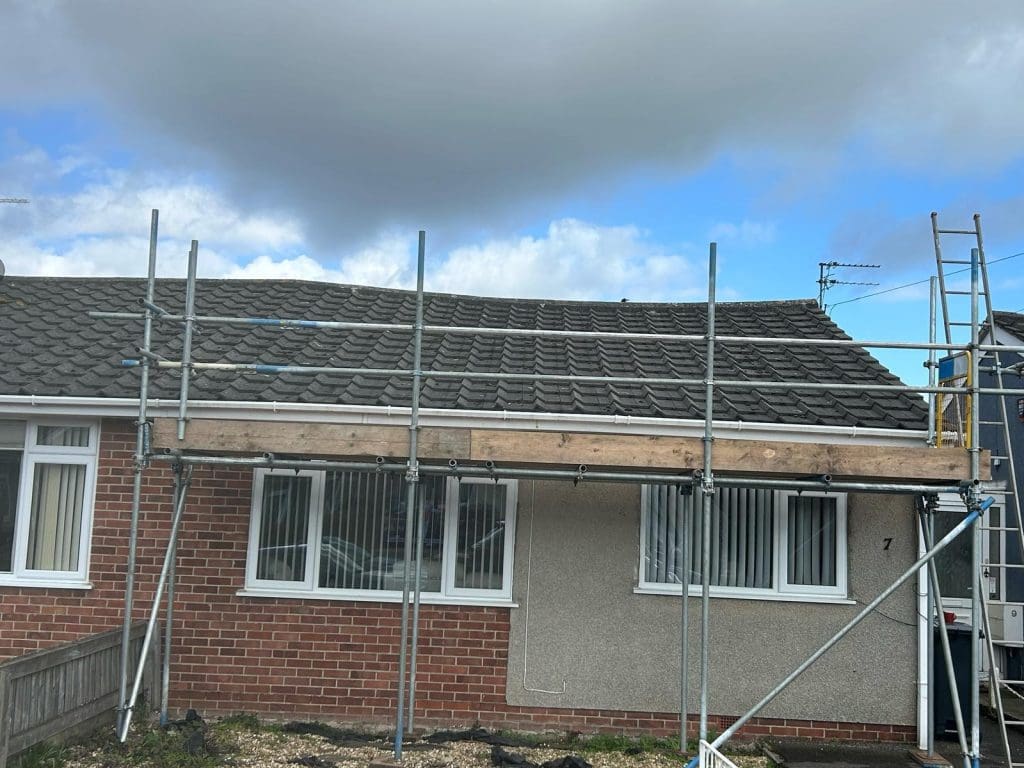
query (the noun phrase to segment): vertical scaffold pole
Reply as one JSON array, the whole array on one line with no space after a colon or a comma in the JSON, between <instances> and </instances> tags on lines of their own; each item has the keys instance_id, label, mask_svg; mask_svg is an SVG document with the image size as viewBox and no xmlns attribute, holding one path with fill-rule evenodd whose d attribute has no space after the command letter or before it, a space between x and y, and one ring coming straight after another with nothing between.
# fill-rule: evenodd
<instances>
[{"instance_id":1,"label":"vertical scaffold pole","mask_svg":"<svg viewBox=\"0 0 1024 768\"><path fill-rule=\"evenodd\" d=\"M936 343L937 301L937 278L933 275L930 279L929 322L928 340L930 344ZM929 414L928 419L928 433L927 444L934 447L937 443L936 426L936 418L937 408L942 406L935 392L931 392L928 397ZM929 349L928 356L928 386L934 388L937 384L937 366L936 357L937 353L935 349Z\"/></svg>"},{"instance_id":2,"label":"vertical scaffold pole","mask_svg":"<svg viewBox=\"0 0 1024 768\"><path fill-rule=\"evenodd\" d=\"M166 601L163 652L161 658L161 695L159 719L161 726L165 726L168 722L171 648L173 633L174 603L177 551L176 539L169 548L169 567L166 594ZM174 507L176 510L183 490L182 483L182 473L180 465L176 465L174 469L174 480L173 493Z\"/></svg>"},{"instance_id":3,"label":"vertical scaffold pole","mask_svg":"<svg viewBox=\"0 0 1024 768\"><path fill-rule=\"evenodd\" d=\"M934 559L927 563L931 600L936 609L933 616L938 626L944 663L951 699L951 704L960 747L965 766L969 766L969 748L951 650L948 630L942 615L942 599L937 569ZM934 547L934 505L930 500L919 515L921 529L927 541L926 551L931 551ZM929 677L930 685L934 676L932 672ZM934 725L931 726L932 738L934 738ZM934 700L931 694L929 700ZM933 690L929 687L930 695ZM930 716L934 718L933 711Z\"/></svg>"},{"instance_id":4,"label":"vertical scaffold pole","mask_svg":"<svg viewBox=\"0 0 1024 768\"><path fill-rule=\"evenodd\" d=\"M691 562L691 527L696 486L691 487L688 503L679 507L682 511L683 541L682 574L681 641L680 730L680 751L686 751L688 740L688 727L689 649L689 593Z\"/></svg>"},{"instance_id":5,"label":"vertical scaffold pole","mask_svg":"<svg viewBox=\"0 0 1024 768\"><path fill-rule=\"evenodd\" d=\"M134 709L140 692L145 670L144 665L156 628L157 619L167 582L172 554L175 550L186 503L186 498L191 481L192 467L190 466L185 469L174 511L168 545L154 595L145 633L132 689L125 712L119 738L122 743L126 740ZM180 468L175 472L181 472Z\"/></svg>"},{"instance_id":6,"label":"vertical scaffold pole","mask_svg":"<svg viewBox=\"0 0 1024 768\"><path fill-rule=\"evenodd\" d=\"M195 320L195 301L198 241L192 240L188 258L186 289L186 302L180 386L179 413L177 424L177 436L179 441L184 440L187 420L187 413L191 368L191 361L192 339Z\"/></svg>"},{"instance_id":7,"label":"vertical scaffold pole","mask_svg":"<svg viewBox=\"0 0 1024 768\"><path fill-rule=\"evenodd\" d=\"M707 334L705 392L705 424L703 442L703 471L701 483L702 499L702 599L701 608L702 624L701 628L700 713L699 735L701 740L706 740L708 731L709 641L710 567L712 497L714 493L712 467L714 374L717 243L711 242L709 252L709 270L707 314Z\"/></svg>"},{"instance_id":8,"label":"vertical scaffold pole","mask_svg":"<svg viewBox=\"0 0 1024 768\"><path fill-rule=\"evenodd\" d=\"M979 276L980 262L979 249L973 248L971 252L971 308L970 381L971 397L970 417L971 421L969 454L970 460L971 483L968 508L973 511L978 502L977 486L980 481L980 444L979 403L980 399L979 362ZM972 593L971 608L971 753L972 766L980 765L980 647L981 599L979 583L975 577ZM982 526L976 523L973 529L971 553L971 573L976 575L981 573Z\"/></svg>"},{"instance_id":9,"label":"vertical scaffold pole","mask_svg":"<svg viewBox=\"0 0 1024 768\"><path fill-rule=\"evenodd\" d=\"M417 455L419 405L422 374L421 370L425 263L425 230L419 232L417 268L416 308L413 329L414 358L413 363L411 408L409 432L409 456L406 477L407 484L403 590L400 638L396 723L394 742L394 753L396 761L401 761L404 724L404 714L407 672L407 658L409 634L409 603L411 583L411 563L413 555L413 530L419 471Z\"/></svg>"},{"instance_id":10,"label":"vertical scaffold pole","mask_svg":"<svg viewBox=\"0 0 1024 768\"><path fill-rule=\"evenodd\" d=\"M927 567L922 573L926 598L926 681L927 699L925 748L928 755L934 754L934 741L935 733L934 638L933 621L936 614L936 596L929 577L929 571ZM928 343L936 343L937 300L937 277L930 277ZM921 520L925 552L934 544L934 532L933 515L927 513L927 507L922 503ZM935 393L930 393L928 400L929 407L927 444L933 448L936 444L936 417L937 397ZM936 359L936 350L930 349L928 353L928 382L930 387L935 387L937 378Z\"/></svg>"},{"instance_id":11,"label":"vertical scaffold pole","mask_svg":"<svg viewBox=\"0 0 1024 768\"><path fill-rule=\"evenodd\" d=\"M407 732L413 733L415 725L416 685L418 655L419 629L422 574L422 563L425 535L425 495L421 484L417 506L416 549L414 579L411 652L409 668L409 690Z\"/></svg>"},{"instance_id":12,"label":"vertical scaffold pole","mask_svg":"<svg viewBox=\"0 0 1024 768\"><path fill-rule=\"evenodd\" d=\"M144 316L142 349L146 354L142 354L139 395L139 407L136 428L136 447L133 459L133 484L125 588L124 612L122 630L120 661L119 709L117 721L118 730L123 726L127 708L128 684L130 662L130 638L133 608L134 590L142 484L142 478L148 451L148 436L147 411L149 384L149 356L152 333L152 311L146 306ZM154 299L159 215L158 209L152 209L151 216L146 295L147 302L152 306Z\"/></svg>"}]
</instances>

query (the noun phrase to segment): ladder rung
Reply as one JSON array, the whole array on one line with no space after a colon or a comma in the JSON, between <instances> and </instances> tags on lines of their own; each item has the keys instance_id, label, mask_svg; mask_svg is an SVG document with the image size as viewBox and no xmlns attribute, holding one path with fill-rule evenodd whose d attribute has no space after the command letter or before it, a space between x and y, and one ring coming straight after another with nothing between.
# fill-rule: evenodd
<instances>
[{"instance_id":1,"label":"ladder rung","mask_svg":"<svg viewBox=\"0 0 1024 768\"><path fill-rule=\"evenodd\" d=\"M978 423L981 425L1000 425L998 426L1004 425L1002 421L979 420Z\"/></svg>"},{"instance_id":2,"label":"ladder rung","mask_svg":"<svg viewBox=\"0 0 1024 768\"><path fill-rule=\"evenodd\" d=\"M1000 679L999 682L1000 684L1009 685L1024 685L1024 680L1012 679Z\"/></svg>"},{"instance_id":3,"label":"ladder rung","mask_svg":"<svg viewBox=\"0 0 1024 768\"><path fill-rule=\"evenodd\" d=\"M970 260L947 260L945 259L940 262L944 264L949 264L962 265L966 264L968 265L972 263Z\"/></svg>"},{"instance_id":4,"label":"ladder rung","mask_svg":"<svg viewBox=\"0 0 1024 768\"><path fill-rule=\"evenodd\" d=\"M1019 529L1016 527L1009 527L987 526L982 526L981 530L998 532L999 531L1005 531L1007 532L1012 531L1016 531Z\"/></svg>"},{"instance_id":5,"label":"ladder rung","mask_svg":"<svg viewBox=\"0 0 1024 768\"><path fill-rule=\"evenodd\" d=\"M972 295L972 291L952 290L947 290L946 293L948 295ZM978 294L980 296L984 296L987 294L983 291L979 291Z\"/></svg>"},{"instance_id":6,"label":"ladder rung","mask_svg":"<svg viewBox=\"0 0 1024 768\"><path fill-rule=\"evenodd\" d=\"M977 230L953 229L936 229L937 233L942 234L959 234L978 235Z\"/></svg>"},{"instance_id":7,"label":"ladder rung","mask_svg":"<svg viewBox=\"0 0 1024 768\"><path fill-rule=\"evenodd\" d=\"M1016 569L1020 569L1024 568L1024 564L1004 563L987 563L982 566L984 568L997 568Z\"/></svg>"},{"instance_id":8,"label":"ladder rung","mask_svg":"<svg viewBox=\"0 0 1024 768\"><path fill-rule=\"evenodd\" d=\"M1009 458L1008 456L1002 455L991 455L990 458L992 460L1008 460Z\"/></svg>"},{"instance_id":9,"label":"ladder rung","mask_svg":"<svg viewBox=\"0 0 1024 768\"><path fill-rule=\"evenodd\" d=\"M971 326L972 324L973 323L965 322L949 322L948 325L955 326Z\"/></svg>"},{"instance_id":10,"label":"ladder rung","mask_svg":"<svg viewBox=\"0 0 1024 768\"><path fill-rule=\"evenodd\" d=\"M991 599L987 601L989 605L1016 606L1024 608L1024 602L1018 601L1013 601L997 600Z\"/></svg>"}]
</instances>

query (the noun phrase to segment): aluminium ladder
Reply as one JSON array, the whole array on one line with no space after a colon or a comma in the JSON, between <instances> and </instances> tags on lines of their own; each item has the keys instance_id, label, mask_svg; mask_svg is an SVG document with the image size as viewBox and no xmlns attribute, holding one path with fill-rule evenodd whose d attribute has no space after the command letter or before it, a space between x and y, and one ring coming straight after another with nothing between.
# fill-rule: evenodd
<instances>
[{"instance_id":1,"label":"aluminium ladder","mask_svg":"<svg viewBox=\"0 0 1024 768\"><path fill-rule=\"evenodd\" d=\"M997 610L1015 609L1024 614L1024 603L1007 601L1005 572L1012 568L1024 568L1024 563L1005 563L1007 535L1016 534L1019 554L1024 558L1024 525L1005 396L998 394L999 420L980 421L979 427L1001 427L1005 454L991 456L992 461L1006 461L1010 485L1005 494L1011 501L1014 515L1008 522L1004 504L1000 520L993 526L987 514L982 529L991 535L995 533L998 546L983 564L974 587L979 590L982 600L985 642L989 661L989 696L996 713L1008 768L1024 768L1024 762L1015 762L1012 757L1007 734L1007 726L1024 726L1024 720L1007 719L1003 704L1004 691L1020 699L1024 699L1014 686L1024 685L1024 680L1001 679L996 648L1023 648L1024 642L993 638L991 630L991 614L994 606ZM970 295L969 291L951 289L947 283L947 267L955 266L957 271L963 271L963 265L971 265L970 260L944 258L941 245L941 235L965 235L974 237L979 256L979 268L982 285L979 294L984 297L986 315L981 324L981 336L987 333L990 344L995 344L994 310L985 255L980 213L973 215L973 229L944 229L939 226L937 213L932 212L931 219L942 319L946 343L953 343L953 330L958 327L970 327L972 323L952 320L949 296ZM986 355L995 374L995 389L1003 389L1003 373L999 352L994 351ZM997 599L991 601L988 595L991 570L999 571ZM941 414L943 406L942 398L937 398L936 413ZM959 408L959 402L954 398L953 403Z\"/></svg>"}]
</instances>

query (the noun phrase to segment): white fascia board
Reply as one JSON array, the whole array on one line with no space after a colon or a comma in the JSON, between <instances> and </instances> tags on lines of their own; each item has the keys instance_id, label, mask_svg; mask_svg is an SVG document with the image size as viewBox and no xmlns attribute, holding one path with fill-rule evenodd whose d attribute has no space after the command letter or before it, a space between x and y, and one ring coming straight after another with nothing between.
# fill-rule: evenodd
<instances>
[{"instance_id":1,"label":"white fascia board","mask_svg":"<svg viewBox=\"0 0 1024 768\"><path fill-rule=\"evenodd\" d=\"M420 425L427 427L449 427L692 437L703 437L704 420L621 416L420 408ZM409 407L371 406L282 402L243 402L189 401L189 415L193 418L227 419L408 426L410 411ZM736 439L841 444L861 444L923 447L927 438L927 431L811 425L795 425L734 421L714 421L714 430L718 436ZM60 416L138 417L138 400L130 398L89 398L0 395L0 414L20 415L41 414ZM148 408L150 417L178 417L178 400L150 399Z\"/></svg>"}]
</instances>

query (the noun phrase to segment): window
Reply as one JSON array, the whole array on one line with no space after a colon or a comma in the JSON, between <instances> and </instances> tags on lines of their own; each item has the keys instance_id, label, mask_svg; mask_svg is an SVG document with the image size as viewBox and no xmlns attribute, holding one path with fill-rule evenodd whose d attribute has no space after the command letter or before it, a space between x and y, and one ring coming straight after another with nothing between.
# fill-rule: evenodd
<instances>
[{"instance_id":1,"label":"window","mask_svg":"<svg viewBox=\"0 0 1024 768\"><path fill-rule=\"evenodd\" d=\"M407 489L404 477L391 472L256 470L246 587L252 590L314 592L325 596L391 598L401 597L406 567L404 556ZM418 483L418 502L423 508L424 534L421 579L421 593L435 599L510 600L516 490L515 481L464 480L426 476Z\"/></svg>"},{"instance_id":2,"label":"window","mask_svg":"<svg viewBox=\"0 0 1024 768\"><path fill-rule=\"evenodd\" d=\"M813 492L770 491L757 489L717 488L712 500L709 578L713 594L724 596L776 597L783 598L846 598L846 496ZM640 590L678 593L684 580L683 557L689 531L691 594L699 594L703 576L701 556L702 526L700 499L671 486L644 486L641 520Z\"/></svg>"},{"instance_id":3,"label":"window","mask_svg":"<svg viewBox=\"0 0 1024 768\"><path fill-rule=\"evenodd\" d=\"M97 429L91 424L0 420L0 583L58 585L85 582L87 577L89 542L96 461Z\"/></svg>"}]
</instances>

